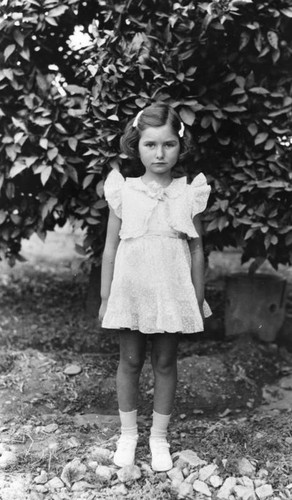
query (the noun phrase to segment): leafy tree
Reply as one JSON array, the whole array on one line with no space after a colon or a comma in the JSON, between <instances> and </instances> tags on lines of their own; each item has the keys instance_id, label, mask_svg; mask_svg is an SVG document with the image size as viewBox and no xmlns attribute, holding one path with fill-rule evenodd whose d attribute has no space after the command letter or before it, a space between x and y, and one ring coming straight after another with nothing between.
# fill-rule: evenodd
<instances>
[{"instance_id":1,"label":"leafy tree","mask_svg":"<svg viewBox=\"0 0 292 500\"><path fill-rule=\"evenodd\" d=\"M213 186L209 209L204 216L207 251L231 245L243 249L243 258L267 258L274 264L292 262L291 191L291 99L292 9L289 0L228 0L171 2L167 0L128 1L27 0L24 7L18 0L8 0L2 9L2 21L0 27L1 66L0 77L1 93L0 102L1 114L0 179L2 196L0 202L0 251L11 258L19 253L21 240L36 231L41 237L46 230L69 219L88 229L85 248L93 248L94 254L100 257L107 214L102 188L103 179L109 168L121 167L125 173L129 164L119 153L119 136L126 122L141 109L155 100L171 102L193 133L196 144L194 161L185 167L190 176L203 169ZM91 40L77 52L67 45L68 38L79 24L88 32Z\"/></svg>"}]
</instances>

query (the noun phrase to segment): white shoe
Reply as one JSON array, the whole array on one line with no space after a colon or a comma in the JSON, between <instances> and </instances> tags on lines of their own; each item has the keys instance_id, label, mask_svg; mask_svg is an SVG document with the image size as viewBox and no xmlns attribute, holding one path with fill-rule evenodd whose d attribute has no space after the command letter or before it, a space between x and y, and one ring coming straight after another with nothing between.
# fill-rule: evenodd
<instances>
[{"instance_id":1,"label":"white shoe","mask_svg":"<svg viewBox=\"0 0 292 500\"><path fill-rule=\"evenodd\" d=\"M154 438L150 438L149 443L152 457L152 461L151 465L153 470L158 472L162 472L167 471L173 468L173 464L169 449L170 446L166 440L167 439Z\"/></svg>"},{"instance_id":2,"label":"white shoe","mask_svg":"<svg viewBox=\"0 0 292 500\"><path fill-rule=\"evenodd\" d=\"M134 463L135 457L135 452L137 444L138 436L121 435L117 443L117 449L114 455L113 461L116 466L123 467L135 464Z\"/></svg>"}]
</instances>

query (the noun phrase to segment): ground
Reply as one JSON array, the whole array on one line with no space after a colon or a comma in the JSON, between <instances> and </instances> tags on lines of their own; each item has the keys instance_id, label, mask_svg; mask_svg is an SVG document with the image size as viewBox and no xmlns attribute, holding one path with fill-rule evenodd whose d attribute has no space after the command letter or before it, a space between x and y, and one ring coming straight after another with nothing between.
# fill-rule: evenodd
<instances>
[{"instance_id":1,"label":"ground","mask_svg":"<svg viewBox=\"0 0 292 500\"><path fill-rule=\"evenodd\" d=\"M5 263L1 264L0 292L1 302L0 333L1 344L0 357L0 500L82 498L74 490L61 493L44 487L35 488L35 479L44 470L48 480L60 477L67 463L76 458L89 464L95 446L103 447L110 452L114 450L119 428L117 402L115 392L115 373L118 361L118 340L116 334L103 332L95 319L85 316L85 306L88 278L73 248L75 235L51 236L51 246L42 247L30 241L24 248L28 261L11 269ZM171 448L173 453L186 449L195 450L201 459L209 463L224 463L224 477L238 473L235 467L236 460L244 456L260 469L268 470L269 483L280 498L288 498L292 479L292 354L275 343L261 343L252 338L225 339L223 335L224 283L221 275L214 280L209 276L206 295L215 314L206 334L184 337L180 343L178 363L179 381L175 409L170 429ZM143 372L139 403L139 425L141 437L137 454L137 463L149 462L148 439L152 408L153 380L148 355ZM87 482L82 493L84 499L113 498L103 493L88 465ZM137 481L122 494L127 498L144 498L138 495ZM170 490L155 497L148 484L150 498L178 498ZM9 465L2 462L7 451L13 452L14 458Z\"/></svg>"}]
</instances>

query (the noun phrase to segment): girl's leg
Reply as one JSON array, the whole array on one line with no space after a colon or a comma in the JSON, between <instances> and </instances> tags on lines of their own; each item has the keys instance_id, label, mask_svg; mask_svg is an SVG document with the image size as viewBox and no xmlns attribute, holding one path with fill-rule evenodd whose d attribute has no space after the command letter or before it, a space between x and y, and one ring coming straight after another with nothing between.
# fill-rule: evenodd
<instances>
[{"instance_id":1,"label":"girl's leg","mask_svg":"<svg viewBox=\"0 0 292 500\"><path fill-rule=\"evenodd\" d=\"M164 471L172 468L172 460L169 451L169 446L166 439L167 431L168 426L174 401L177 381L177 351L179 338L177 334L169 334L157 334L153 340L152 351L151 356L155 382L154 389L154 400L153 423L151 428L150 445L152 456L152 468L157 471Z\"/></svg>"},{"instance_id":2,"label":"girl's leg","mask_svg":"<svg viewBox=\"0 0 292 500\"><path fill-rule=\"evenodd\" d=\"M138 332L128 331L120 332L120 359L117 374L117 391L121 424L121 436L118 442L117 450L114 456L114 463L119 466L122 467L134 464L135 451L138 437L137 430L137 401L139 381L140 374L144 363L146 346L146 336Z\"/></svg>"}]
</instances>

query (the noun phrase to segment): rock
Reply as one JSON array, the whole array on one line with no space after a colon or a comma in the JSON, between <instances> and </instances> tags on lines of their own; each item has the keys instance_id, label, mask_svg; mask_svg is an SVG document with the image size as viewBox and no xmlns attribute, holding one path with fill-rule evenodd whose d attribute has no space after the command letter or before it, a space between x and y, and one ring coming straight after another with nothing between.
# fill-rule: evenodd
<instances>
[{"instance_id":1,"label":"rock","mask_svg":"<svg viewBox=\"0 0 292 500\"><path fill-rule=\"evenodd\" d=\"M249 460L244 457L242 457L242 458L238 460L237 465L238 471L241 476L247 476L249 477L254 475L255 473L255 468L251 463Z\"/></svg>"},{"instance_id":2,"label":"rock","mask_svg":"<svg viewBox=\"0 0 292 500\"><path fill-rule=\"evenodd\" d=\"M80 446L81 446L81 444L79 440L74 436L72 436L67 440L66 444L68 448L73 449L71 448L76 448Z\"/></svg>"},{"instance_id":3,"label":"rock","mask_svg":"<svg viewBox=\"0 0 292 500\"><path fill-rule=\"evenodd\" d=\"M255 492L253 488L242 485L235 485L233 490L236 496L239 500L256 500L256 497Z\"/></svg>"},{"instance_id":4,"label":"rock","mask_svg":"<svg viewBox=\"0 0 292 500\"><path fill-rule=\"evenodd\" d=\"M89 488L92 488L92 485L86 481L81 480L74 483L71 489L73 491L85 491Z\"/></svg>"},{"instance_id":5,"label":"rock","mask_svg":"<svg viewBox=\"0 0 292 500\"><path fill-rule=\"evenodd\" d=\"M177 468L173 468L167 472L167 476L171 479L172 483L174 482L177 484L181 484L184 480L184 476L182 472L178 469Z\"/></svg>"},{"instance_id":6,"label":"rock","mask_svg":"<svg viewBox=\"0 0 292 500\"><path fill-rule=\"evenodd\" d=\"M50 424L49 424L45 426L44 426L42 430L47 433L51 433L55 432L58 428L58 424L54 423Z\"/></svg>"},{"instance_id":7,"label":"rock","mask_svg":"<svg viewBox=\"0 0 292 500\"><path fill-rule=\"evenodd\" d=\"M290 445L292 444L292 437L287 437L286 439L285 437L285 442Z\"/></svg>"},{"instance_id":8,"label":"rock","mask_svg":"<svg viewBox=\"0 0 292 500\"><path fill-rule=\"evenodd\" d=\"M190 498L192 497L193 489L192 484L191 484L187 482L184 482L180 484L178 490L178 499Z\"/></svg>"},{"instance_id":9,"label":"rock","mask_svg":"<svg viewBox=\"0 0 292 500\"><path fill-rule=\"evenodd\" d=\"M273 495L273 489L271 485L269 484L265 484L255 489L256 494L260 500L263 500Z\"/></svg>"},{"instance_id":10,"label":"rock","mask_svg":"<svg viewBox=\"0 0 292 500\"><path fill-rule=\"evenodd\" d=\"M218 466L215 464L210 464L203 467L199 470L199 480L203 481L204 482L208 480L218 469Z\"/></svg>"},{"instance_id":11,"label":"rock","mask_svg":"<svg viewBox=\"0 0 292 500\"><path fill-rule=\"evenodd\" d=\"M12 466L16 465L18 461L17 455L12 451L6 450L5 450L1 453L0 460L0 469L5 469Z\"/></svg>"},{"instance_id":12,"label":"rock","mask_svg":"<svg viewBox=\"0 0 292 500\"><path fill-rule=\"evenodd\" d=\"M256 478L254 481L254 487L257 488L265 484L266 484L266 479L264 479Z\"/></svg>"},{"instance_id":13,"label":"rock","mask_svg":"<svg viewBox=\"0 0 292 500\"><path fill-rule=\"evenodd\" d=\"M220 476L216 475L212 475L209 479L209 481L210 485L214 487L214 488L218 488L222 485L223 481L223 480Z\"/></svg>"},{"instance_id":14,"label":"rock","mask_svg":"<svg viewBox=\"0 0 292 500\"><path fill-rule=\"evenodd\" d=\"M34 480L35 483L38 484L43 484L47 483L48 479L48 475L46 471L44 470L42 470L40 474Z\"/></svg>"},{"instance_id":15,"label":"rock","mask_svg":"<svg viewBox=\"0 0 292 500\"><path fill-rule=\"evenodd\" d=\"M55 476L44 485L50 490L55 490L60 489L64 487L64 485L63 481L56 476Z\"/></svg>"},{"instance_id":16,"label":"rock","mask_svg":"<svg viewBox=\"0 0 292 500\"><path fill-rule=\"evenodd\" d=\"M72 484L81 480L84 476L87 470L85 464L82 464L80 458L76 458L71 461L72 462L67 463L63 469L61 476L62 481L67 485L65 486L71 487Z\"/></svg>"},{"instance_id":17,"label":"rock","mask_svg":"<svg viewBox=\"0 0 292 500\"><path fill-rule=\"evenodd\" d=\"M112 493L118 497L120 495L125 496L123 495L127 495L128 491L125 485L123 484L119 484L114 486L111 488Z\"/></svg>"},{"instance_id":18,"label":"rock","mask_svg":"<svg viewBox=\"0 0 292 500\"><path fill-rule=\"evenodd\" d=\"M153 476L154 474L153 470L152 469L148 463L144 463L144 461L141 465L141 468L147 476Z\"/></svg>"},{"instance_id":19,"label":"rock","mask_svg":"<svg viewBox=\"0 0 292 500\"><path fill-rule=\"evenodd\" d=\"M96 470L97 466L98 466L98 462L94 460L89 460L87 463L88 468L92 470Z\"/></svg>"},{"instance_id":20,"label":"rock","mask_svg":"<svg viewBox=\"0 0 292 500\"><path fill-rule=\"evenodd\" d=\"M264 479L268 477L269 476L269 472L265 469L259 469L258 474L257 472L257 476L261 479Z\"/></svg>"},{"instance_id":21,"label":"rock","mask_svg":"<svg viewBox=\"0 0 292 500\"><path fill-rule=\"evenodd\" d=\"M63 373L66 375L73 376L77 375L82 372L82 367L76 364L69 364L63 371Z\"/></svg>"},{"instance_id":22,"label":"rock","mask_svg":"<svg viewBox=\"0 0 292 500\"><path fill-rule=\"evenodd\" d=\"M223 484L217 493L217 498L223 500L228 500L236 484L236 478L232 477L227 477L229 478L226 478Z\"/></svg>"},{"instance_id":23,"label":"rock","mask_svg":"<svg viewBox=\"0 0 292 500\"><path fill-rule=\"evenodd\" d=\"M238 479L237 483L246 487L254 489L254 481L250 478L248 476L244 476L239 478Z\"/></svg>"},{"instance_id":24,"label":"rock","mask_svg":"<svg viewBox=\"0 0 292 500\"><path fill-rule=\"evenodd\" d=\"M90 455L92 459L98 462L98 464L104 464L104 462L108 462L110 459L112 452L109 450L108 449L97 446L93 446L89 451Z\"/></svg>"},{"instance_id":25,"label":"rock","mask_svg":"<svg viewBox=\"0 0 292 500\"><path fill-rule=\"evenodd\" d=\"M204 495L212 497L211 496L211 492L207 484L202 481L198 480L195 480L193 484L193 490Z\"/></svg>"},{"instance_id":26,"label":"rock","mask_svg":"<svg viewBox=\"0 0 292 500\"><path fill-rule=\"evenodd\" d=\"M199 474L199 473L197 470L195 471L190 474L189 475L185 480L185 482L193 484L193 483L197 478L198 480Z\"/></svg>"},{"instance_id":27,"label":"rock","mask_svg":"<svg viewBox=\"0 0 292 500\"><path fill-rule=\"evenodd\" d=\"M201 459L200 458L194 451L190 450L183 450L179 455L179 460L180 460L188 465L190 465L192 467L197 467L201 465L205 465L207 462Z\"/></svg>"},{"instance_id":28,"label":"rock","mask_svg":"<svg viewBox=\"0 0 292 500\"><path fill-rule=\"evenodd\" d=\"M44 493L44 494L48 492L49 490L49 488L47 486L39 484L38 484L34 486L34 488L37 492Z\"/></svg>"},{"instance_id":29,"label":"rock","mask_svg":"<svg viewBox=\"0 0 292 500\"><path fill-rule=\"evenodd\" d=\"M95 471L96 475L98 480L104 482L109 482L111 479L113 475L113 473L112 469L106 466L102 465L98 465L98 466Z\"/></svg>"},{"instance_id":30,"label":"rock","mask_svg":"<svg viewBox=\"0 0 292 500\"><path fill-rule=\"evenodd\" d=\"M139 467L134 465L132 466L127 466L120 469L117 473L118 479L123 483L127 483L132 482L140 478L141 476L141 471Z\"/></svg>"}]
</instances>

